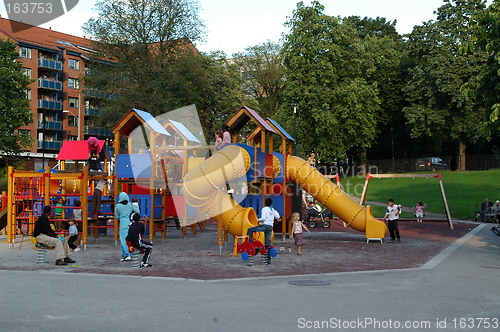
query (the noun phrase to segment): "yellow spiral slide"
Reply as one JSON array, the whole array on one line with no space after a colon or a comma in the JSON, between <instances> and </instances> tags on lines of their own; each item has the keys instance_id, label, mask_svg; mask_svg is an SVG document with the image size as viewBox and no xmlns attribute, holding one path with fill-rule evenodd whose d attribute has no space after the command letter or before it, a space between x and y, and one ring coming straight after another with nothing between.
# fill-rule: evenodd
<instances>
[{"instance_id":1,"label":"yellow spiral slide","mask_svg":"<svg viewBox=\"0 0 500 332\"><path fill-rule=\"evenodd\" d=\"M241 147L230 145L218 152L208 159L204 161L187 173L184 179L184 194L188 203L197 209L198 215L211 217L221 224L226 231L234 236L241 236L246 234L248 228L258 225L258 218L253 208L244 208L232 199L225 191L226 183L231 180L245 175L250 167L252 161L248 153ZM366 238L384 238L387 230L385 224L373 217L370 206L364 207L360 205L331 181L324 176L302 159L288 154L286 164L286 176L288 180L296 182L322 204L344 221L352 228L366 233Z\"/></svg>"}]
</instances>

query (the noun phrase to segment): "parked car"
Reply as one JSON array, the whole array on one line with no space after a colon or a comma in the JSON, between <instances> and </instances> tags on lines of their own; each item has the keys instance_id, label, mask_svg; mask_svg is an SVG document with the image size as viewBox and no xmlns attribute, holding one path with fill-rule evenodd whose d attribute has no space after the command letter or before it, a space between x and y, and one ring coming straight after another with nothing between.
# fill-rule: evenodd
<instances>
[{"instance_id":1,"label":"parked car","mask_svg":"<svg viewBox=\"0 0 500 332\"><path fill-rule=\"evenodd\" d=\"M424 158L419 158L415 164L415 170L418 171L431 171L444 170L448 170L449 168L448 164L444 163L442 159L437 157L426 157Z\"/></svg>"}]
</instances>

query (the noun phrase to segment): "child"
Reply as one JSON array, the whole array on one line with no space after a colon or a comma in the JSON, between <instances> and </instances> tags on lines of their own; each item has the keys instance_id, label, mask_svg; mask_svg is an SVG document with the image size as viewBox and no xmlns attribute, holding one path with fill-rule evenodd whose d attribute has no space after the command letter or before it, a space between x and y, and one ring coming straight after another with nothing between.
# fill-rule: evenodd
<instances>
[{"instance_id":1,"label":"child","mask_svg":"<svg viewBox=\"0 0 500 332\"><path fill-rule=\"evenodd\" d=\"M424 215L424 210L426 207L426 205L421 202L423 201L418 201L415 207L412 207L412 209L415 213L417 223L418 222L422 222L422 219Z\"/></svg>"},{"instance_id":2,"label":"child","mask_svg":"<svg viewBox=\"0 0 500 332\"><path fill-rule=\"evenodd\" d=\"M302 229L305 229L310 235L311 233L308 228L304 225L300 219L300 215L297 211L292 214L292 230L291 238L295 238L295 244L297 247L297 253L298 255L302 255L301 250L301 248L304 242L303 243L303 238Z\"/></svg>"},{"instance_id":3,"label":"child","mask_svg":"<svg viewBox=\"0 0 500 332\"><path fill-rule=\"evenodd\" d=\"M73 210L73 218L77 221L81 221L82 219L82 214L81 201L76 199L74 203L75 207Z\"/></svg>"},{"instance_id":4,"label":"child","mask_svg":"<svg viewBox=\"0 0 500 332\"><path fill-rule=\"evenodd\" d=\"M54 210L54 215L56 219L62 219L64 203L64 199L61 197L59 197L55 206L57 207ZM61 220L56 220L55 222L55 226L57 230L62 230L63 228L63 221Z\"/></svg>"},{"instance_id":5,"label":"child","mask_svg":"<svg viewBox=\"0 0 500 332\"><path fill-rule=\"evenodd\" d=\"M140 210L139 203L138 204L138 199L135 197L134 196L131 200L131 204L136 207ZM131 224L134 220L133 221L134 216L136 213L137 212L132 212L130 216L131 222ZM139 215L140 217L140 212Z\"/></svg>"},{"instance_id":6,"label":"child","mask_svg":"<svg viewBox=\"0 0 500 332\"><path fill-rule=\"evenodd\" d=\"M140 249L142 248L145 249L144 255L142 260L141 267L150 267L152 266L149 262L150 257L153 246L150 242L144 241L143 239L145 228L143 223L140 219L140 215L137 213L133 214L134 218L132 223L129 228L127 238L126 236L126 241L130 241L135 248Z\"/></svg>"},{"instance_id":7,"label":"child","mask_svg":"<svg viewBox=\"0 0 500 332\"><path fill-rule=\"evenodd\" d=\"M398 225L399 215L401 210L400 205L395 204L392 198L388 200L388 205L386 209L386 213L383 218L388 223L388 227L391 239L389 242L395 242L393 241L401 242L399 230Z\"/></svg>"},{"instance_id":8,"label":"child","mask_svg":"<svg viewBox=\"0 0 500 332\"><path fill-rule=\"evenodd\" d=\"M96 151L92 151L90 156L88 159L87 163L89 167L89 171L94 172L100 172L102 171L101 164L100 160Z\"/></svg>"},{"instance_id":9,"label":"child","mask_svg":"<svg viewBox=\"0 0 500 332\"><path fill-rule=\"evenodd\" d=\"M215 149L216 151L220 150L221 147L223 143L222 139L222 135L223 135L221 131L217 131L215 134L216 139L215 144Z\"/></svg>"},{"instance_id":10,"label":"child","mask_svg":"<svg viewBox=\"0 0 500 332\"><path fill-rule=\"evenodd\" d=\"M68 246L69 246L71 250L76 252L80 251L80 247L75 245L74 242L77 240L78 236L78 230L76 225L75 224L75 219L72 217L68 218L69 230Z\"/></svg>"}]
</instances>

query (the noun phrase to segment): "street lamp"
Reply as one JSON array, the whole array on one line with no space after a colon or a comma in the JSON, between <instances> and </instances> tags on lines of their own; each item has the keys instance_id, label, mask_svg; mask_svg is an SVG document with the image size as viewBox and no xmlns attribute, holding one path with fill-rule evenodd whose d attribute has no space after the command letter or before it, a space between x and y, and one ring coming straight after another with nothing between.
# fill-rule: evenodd
<instances>
[{"instance_id":1,"label":"street lamp","mask_svg":"<svg viewBox=\"0 0 500 332\"><path fill-rule=\"evenodd\" d=\"M69 113L76 117L77 121L78 136L77 137L79 141L80 139L80 116L73 113L72 111L68 110L63 110L63 113Z\"/></svg>"},{"instance_id":2,"label":"street lamp","mask_svg":"<svg viewBox=\"0 0 500 332\"><path fill-rule=\"evenodd\" d=\"M296 120L297 114L297 109L298 103L292 103L291 106L293 106L294 122L293 126L294 130L294 140L293 150L293 154L296 155L297 136Z\"/></svg>"},{"instance_id":3,"label":"street lamp","mask_svg":"<svg viewBox=\"0 0 500 332\"><path fill-rule=\"evenodd\" d=\"M394 144L393 135L394 127L390 127L391 135L391 142L392 158L392 164L393 172L395 172L395 163L394 148Z\"/></svg>"}]
</instances>

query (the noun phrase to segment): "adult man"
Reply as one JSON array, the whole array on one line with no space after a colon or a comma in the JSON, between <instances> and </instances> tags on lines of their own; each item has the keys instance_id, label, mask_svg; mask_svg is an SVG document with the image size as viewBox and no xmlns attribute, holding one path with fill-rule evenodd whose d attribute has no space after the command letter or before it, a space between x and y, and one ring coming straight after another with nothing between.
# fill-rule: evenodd
<instances>
[{"instance_id":1,"label":"adult man","mask_svg":"<svg viewBox=\"0 0 500 332\"><path fill-rule=\"evenodd\" d=\"M43 214L39 217L35 223L34 231L33 236L36 238L38 242L49 247L54 247L56 254L56 260L55 265L66 265L69 263L74 263L75 261L70 258L70 250L67 241L60 239L51 226L50 222L49 217L51 213L51 206L44 206L43 210Z\"/></svg>"},{"instance_id":2,"label":"adult man","mask_svg":"<svg viewBox=\"0 0 500 332\"><path fill-rule=\"evenodd\" d=\"M393 199L389 199L388 201L388 205L385 216L384 215L384 220L387 220L388 226L389 231L391 239L390 242L394 242L396 239L398 243L399 241L400 243L400 236L398 227L398 223L399 215L401 211L399 205L395 205Z\"/></svg>"}]
</instances>

